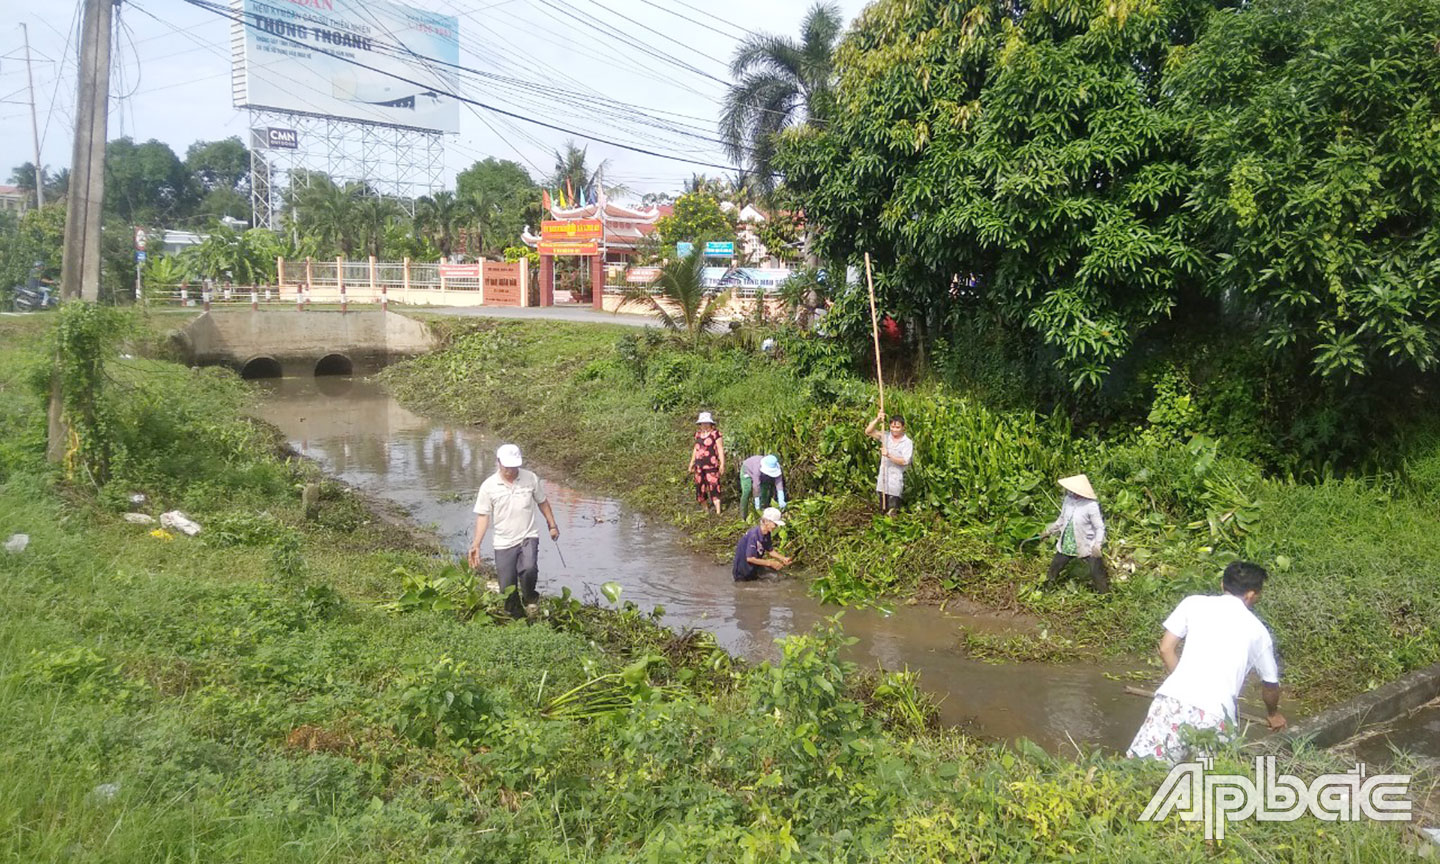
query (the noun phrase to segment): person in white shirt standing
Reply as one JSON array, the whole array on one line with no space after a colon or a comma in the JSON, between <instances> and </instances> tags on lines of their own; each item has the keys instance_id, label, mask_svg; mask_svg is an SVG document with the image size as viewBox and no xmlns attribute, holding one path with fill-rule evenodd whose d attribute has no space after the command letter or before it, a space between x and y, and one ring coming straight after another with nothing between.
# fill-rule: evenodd
<instances>
[{"instance_id":1,"label":"person in white shirt standing","mask_svg":"<svg viewBox=\"0 0 1440 864\"><path fill-rule=\"evenodd\" d=\"M495 534L493 541L499 586L502 592L513 589L506 599L506 609L513 618L525 617L525 607L537 600L539 534L535 516L537 508L546 520L552 540L558 541L559 529L542 483L534 472L522 468L522 455L518 446L506 443L496 450L497 471L483 481L479 489L474 509L476 516L475 531L468 557L471 568L478 568L482 539L493 521Z\"/></svg>"},{"instance_id":2,"label":"person in white shirt standing","mask_svg":"<svg viewBox=\"0 0 1440 864\"><path fill-rule=\"evenodd\" d=\"M892 415L889 419L889 435L877 428L886 418L885 412L879 412L866 428L865 434L881 444L881 456L876 486L882 512L893 516L903 504L904 486L904 475L913 460L913 443L906 433L905 419L899 415Z\"/></svg>"},{"instance_id":3,"label":"person in white shirt standing","mask_svg":"<svg viewBox=\"0 0 1440 864\"><path fill-rule=\"evenodd\" d=\"M1237 698L1250 671L1255 670L1262 683L1262 695L1271 732L1284 729L1288 721L1279 712L1280 691L1278 669L1270 632L1252 611L1268 574L1256 564L1236 561L1227 566L1222 577L1223 594L1217 595L1193 595L1183 600L1166 620L1159 652L1169 674L1155 696L1145 720L1126 753L1129 757L1154 759L1176 764L1192 757L1194 733L1213 730L1222 741L1233 738L1238 728ZM1177 657L1176 651L1183 639L1185 651Z\"/></svg>"}]
</instances>

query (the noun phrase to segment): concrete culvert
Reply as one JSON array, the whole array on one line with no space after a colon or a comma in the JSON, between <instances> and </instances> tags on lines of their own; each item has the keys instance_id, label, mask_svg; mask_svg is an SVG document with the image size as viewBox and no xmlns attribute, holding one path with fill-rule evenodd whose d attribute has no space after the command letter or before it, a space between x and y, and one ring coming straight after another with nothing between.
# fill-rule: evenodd
<instances>
[{"instance_id":1,"label":"concrete culvert","mask_svg":"<svg viewBox=\"0 0 1440 864\"><path fill-rule=\"evenodd\" d=\"M247 361L241 369L241 377L246 380L251 380L275 378L283 377L283 371L281 365L276 359L266 356L260 356Z\"/></svg>"},{"instance_id":2,"label":"concrete culvert","mask_svg":"<svg viewBox=\"0 0 1440 864\"><path fill-rule=\"evenodd\" d=\"M317 377L331 375L349 376L353 373L353 362L343 354L330 354L321 358L315 366L314 373Z\"/></svg>"}]
</instances>

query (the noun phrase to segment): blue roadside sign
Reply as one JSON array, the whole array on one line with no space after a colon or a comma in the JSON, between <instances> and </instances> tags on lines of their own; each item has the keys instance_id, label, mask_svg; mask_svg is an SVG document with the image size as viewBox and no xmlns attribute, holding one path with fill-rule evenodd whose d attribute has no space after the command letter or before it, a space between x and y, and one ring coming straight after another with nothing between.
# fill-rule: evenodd
<instances>
[{"instance_id":1,"label":"blue roadside sign","mask_svg":"<svg viewBox=\"0 0 1440 864\"><path fill-rule=\"evenodd\" d=\"M135 250L135 259L137 263L144 262L147 260L147 252L144 250Z\"/></svg>"},{"instance_id":2,"label":"blue roadside sign","mask_svg":"<svg viewBox=\"0 0 1440 864\"><path fill-rule=\"evenodd\" d=\"M694 244L691 242L686 242L682 241L676 243L676 251L677 257L687 257L694 251Z\"/></svg>"},{"instance_id":3,"label":"blue roadside sign","mask_svg":"<svg viewBox=\"0 0 1440 864\"><path fill-rule=\"evenodd\" d=\"M735 255L735 243L732 241L710 241L705 243L704 252L705 256L728 257Z\"/></svg>"}]
</instances>

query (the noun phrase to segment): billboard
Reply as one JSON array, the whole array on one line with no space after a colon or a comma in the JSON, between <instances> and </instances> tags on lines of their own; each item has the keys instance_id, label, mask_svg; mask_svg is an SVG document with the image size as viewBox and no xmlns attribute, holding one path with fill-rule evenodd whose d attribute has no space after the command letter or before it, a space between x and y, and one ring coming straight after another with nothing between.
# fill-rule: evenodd
<instances>
[{"instance_id":1,"label":"billboard","mask_svg":"<svg viewBox=\"0 0 1440 864\"><path fill-rule=\"evenodd\" d=\"M446 93L457 93L458 81L454 65L459 63L458 18L382 0L232 0L243 16L235 41L234 88L236 107L263 108L454 133L459 131L459 103Z\"/></svg>"}]
</instances>

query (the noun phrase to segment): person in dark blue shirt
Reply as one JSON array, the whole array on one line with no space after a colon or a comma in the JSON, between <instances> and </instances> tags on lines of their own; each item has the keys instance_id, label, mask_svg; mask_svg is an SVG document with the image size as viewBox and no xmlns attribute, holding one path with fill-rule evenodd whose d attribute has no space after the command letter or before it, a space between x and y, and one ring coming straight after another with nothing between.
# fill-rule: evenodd
<instances>
[{"instance_id":1,"label":"person in dark blue shirt","mask_svg":"<svg viewBox=\"0 0 1440 864\"><path fill-rule=\"evenodd\" d=\"M782 515L778 508L770 507L763 511L760 524L749 529L738 543L732 567L732 575L735 581L749 581L757 579L762 568L777 571L791 563L792 559L773 550L773 532L775 528L784 526Z\"/></svg>"}]
</instances>

